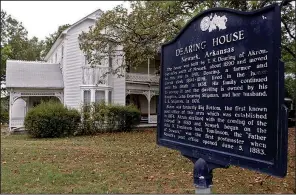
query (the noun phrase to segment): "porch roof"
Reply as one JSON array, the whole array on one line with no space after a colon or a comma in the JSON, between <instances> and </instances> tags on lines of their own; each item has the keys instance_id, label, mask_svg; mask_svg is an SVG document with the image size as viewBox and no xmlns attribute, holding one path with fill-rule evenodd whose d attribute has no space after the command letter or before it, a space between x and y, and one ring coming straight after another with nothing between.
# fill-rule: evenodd
<instances>
[{"instance_id":1,"label":"porch roof","mask_svg":"<svg viewBox=\"0 0 296 195\"><path fill-rule=\"evenodd\" d=\"M27 61L7 60L6 65L6 87L9 88L60 88L58 89L64 88L62 72L61 73L60 65L51 63L36 61Z\"/></svg>"}]
</instances>

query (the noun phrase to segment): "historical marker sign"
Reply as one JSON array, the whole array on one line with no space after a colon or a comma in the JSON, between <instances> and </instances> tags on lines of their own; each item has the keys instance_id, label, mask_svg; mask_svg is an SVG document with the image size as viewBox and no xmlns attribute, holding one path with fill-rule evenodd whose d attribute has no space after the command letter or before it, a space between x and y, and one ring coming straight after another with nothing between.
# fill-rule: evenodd
<instances>
[{"instance_id":1,"label":"historical marker sign","mask_svg":"<svg viewBox=\"0 0 296 195\"><path fill-rule=\"evenodd\" d=\"M284 76L283 65L280 61L280 9L278 5L274 5L252 12L243 12L222 8L210 9L198 15L189 22L174 40L162 46L161 67L160 102L159 107L160 113L157 140L159 145L179 150L185 155L195 158L202 158L209 162L224 165L231 164L260 171L273 175L282 177L286 175L287 165L287 134L285 110L283 106Z\"/></svg>"}]
</instances>

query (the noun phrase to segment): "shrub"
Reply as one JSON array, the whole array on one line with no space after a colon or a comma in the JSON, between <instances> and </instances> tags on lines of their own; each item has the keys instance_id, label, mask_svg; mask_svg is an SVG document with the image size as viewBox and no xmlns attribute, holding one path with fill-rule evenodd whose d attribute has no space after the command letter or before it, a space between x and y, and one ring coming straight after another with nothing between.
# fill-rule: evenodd
<instances>
[{"instance_id":1,"label":"shrub","mask_svg":"<svg viewBox=\"0 0 296 195\"><path fill-rule=\"evenodd\" d=\"M25 118L25 122L24 123L25 127L28 131L29 135L36 138L46 138L61 137L66 136L73 135L77 129L80 121L80 114L77 110L71 109L64 107L64 105L59 102L51 101L43 102L37 106L29 110Z\"/></svg>"},{"instance_id":2,"label":"shrub","mask_svg":"<svg viewBox=\"0 0 296 195\"><path fill-rule=\"evenodd\" d=\"M0 119L1 124L7 124L9 121L9 115L8 111L2 111L1 109L0 117L1 121Z\"/></svg>"},{"instance_id":3,"label":"shrub","mask_svg":"<svg viewBox=\"0 0 296 195\"><path fill-rule=\"evenodd\" d=\"M9 98L7 95L6 97L2 97L1 99L0 112L0 120L1 124L5 124L9 123Z\"/></svg>"},{"instance_id":4,"label":"shrub","mask_svg":"<svg viewBox=\"0 0 296 195\"><path fill-rule=\"evenodd\" d=\"M139 110L133 105L127 105L129 106L122 107L118 107L113 110L115 111L113 112L118 113L118 120L119 124L118 125L118 129L121 131L129 131L133 128L138 124L139 124L141 118L141 114Z\"/></svg>"},{"instance_id":5,"label":"shrub","mask_svg":"<svg viewBox=\"0 0 296 195\"><path fill-rule=\"evenodd\" d=\"M80 129L77 134L82 135L90 135L98 133L108 132L129 131L137 125L140 121L140 112L135 106L131 105L127 106L117 105L107 105L103 102L98 104L93 104L90 109L85 109L85 107L82 108L82 115L83 121Z\"/></svg>"}]
</instances>

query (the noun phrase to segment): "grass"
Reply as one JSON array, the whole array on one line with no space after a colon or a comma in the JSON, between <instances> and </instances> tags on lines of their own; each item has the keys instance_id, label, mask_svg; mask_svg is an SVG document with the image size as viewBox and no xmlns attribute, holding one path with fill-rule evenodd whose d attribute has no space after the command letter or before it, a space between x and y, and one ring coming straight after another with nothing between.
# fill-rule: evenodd
<instances>
[{"instance_id":1,"label":"grass","mask_svg":"<svg viewBox=\"0 0 296 195\"><path fill-rule=\"evenodd\" d=\"M46 193L53 194L70 193L91 194L108 193L194 193L192 173L193 166L191 162L176 151L157 146L155 141L156 135L155 130L148 130L140 132L106 134L90 137L78 137L58 139L32 139L24 135L18 135L2 136L1 151L2 155L1 176L1 193ZM290 128L289 137L289 152L288 175L283 179L278 178L236 167L231 167L227 169L218 169L214 171L214 193L292 193L295 188L295 130Z\"/></svg>"}]
</instances>

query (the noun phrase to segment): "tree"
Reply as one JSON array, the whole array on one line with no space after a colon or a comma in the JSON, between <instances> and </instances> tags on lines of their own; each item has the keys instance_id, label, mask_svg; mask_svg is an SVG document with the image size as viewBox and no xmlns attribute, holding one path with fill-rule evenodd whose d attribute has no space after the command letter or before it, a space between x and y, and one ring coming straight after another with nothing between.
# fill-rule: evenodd
<instances>
[{"instance_id":1,"label":"tree","mask_svg":"<svg viewBox=\"0 0 296 195\"><path fill-rule=\"evenodd\" d=\"M157 52L161 43L165 42L173 38L179 31L184 24L185 19L189 16L185 7L190 5L190 3L182 2L147 1L129 1L133 12L129 13L127 9L120 5L105 13L96 24L94 28L90 28L89 33L83 33L79 36L81 49L85 52L90 64L99 64L106 53L114 55L113 49L109 49L119 45L123 47L124 57L126 64L131 64L135 67L146 62L148 58L153 58Z\"/></svg>"},{"instance_id":2,"label":"tree","mask_svg":"<svg viewBox=\"0 0 296 195\"><path fill-rule=\"evenodd\" d=\"M91 27L89 32L82 33L79 37L81 42L80 47L86 54L91 64L96 64L100 62L103 54L107 52L106 48L112 45L121 45L125 54L125 58L126 62L135 66L147 61L147 58L152 58L155 54L161 44L175 37L187 20L206 8L221 7L226 7L246 11L262 8L273 3L279 3L279 1L274 1L270 0L264 1L239 1L235 0L227 1L222 1L208 0L206 1L136 1L130 1L131 13L121 5L117 6L112 10L105 12L92 29ZM292 44L295 43L295 34L291 33L296 31L293 21L295 21L295 15L291 1L288 1L286 6L282 8L283 15L282 20L284 25L282 30L283 38L282 42L285 55L295 58L295 49Z\"/></svg>"},{"instance_id":3,"label":"tree","mask_svg":"<svg viewBox=\"0 0 296 195\"><path fill-rule=\"evenodd\" d=\"M89 63L93 65L99 64L104 55L110 54L115 55L116 44L123 47L123 55L125 62L119 68L125 67L127 65L134 67L147 62L147 58L153 58L159 50L160 45L174 38L188 20L202 11L209 8L220 7L224 7L231 8L243 11L249 11L259 9L274 3L281 4L282 24L282 59L285 63L286 73L291 74L296 78L296 65L295 63L296 57L295 22L295 6L293 6L291 0L276 1L272 0L256 1L244 1L230 0L226 1L212 0L205 0L201 1L130 1L130 7L132 11L129 13L127 9L120 5L109 11L105 12L102 16L96 23L94 27L90 28L89 32L84 32L79 36L80 44L80 48L84 51L87 56ZM296 101L296 92L291 91L293 87L287 87L288 94L293 94ZM290 80L288 85L293 86L295 79Z\"/></svg>"},{"instance_id":4,"label":"tree","mask_svg":"<svg viewBox=\"0 0 296 195\"><path fill-rule=\"evenodd\" d=\"M68 27L72 25L69 24L67 24L59 26L57 31L51 34L47 37L46 37L44 42L45 46L44 47L44 51L42 53L42 57L44 58L51 48L56 40L64 30L68 28Z\"/></svg>"},{"instance_id":5,"label":"tree","mask_svg":"<svg viewBox=\"0 0 296 195\"><path fill-rule=\"evenodd\" d=\"M5 79L6 81L6 62L8 59L33 61L38 60L42 60L41 54L44 49L44 41L39 41L37 37L32 37L34 38L29 39L27 30L23 27L22 23L13 18L9 15L3 10L1 10L1 67L0 71L1 75L1 95L5 96L6 94Z\"/></svg>"},{"instance_id":6,"label":"tree","mask_svg":"<svg viewBox=\"0 0 296 195\"><path fill-rule=\"evenodd\" d=\"M6 60L8 59L22 59L26 52L27 38L27 34L28 34L26 30L21 23L14 19L3 10L1 10L1 67L0 71L1 75L1 95L3 90L5 90L5 82Z\"/></svg>"}]
</instances>

